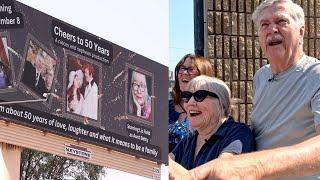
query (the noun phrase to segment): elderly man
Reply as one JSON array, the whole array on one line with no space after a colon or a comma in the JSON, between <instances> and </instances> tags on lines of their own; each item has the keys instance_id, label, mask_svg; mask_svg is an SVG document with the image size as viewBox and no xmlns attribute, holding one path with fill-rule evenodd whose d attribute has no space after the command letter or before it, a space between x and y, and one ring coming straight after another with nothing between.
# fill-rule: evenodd
<instances>
[{"instance_id":1,"label":"elderly man","mask_svg":"<svg viewBox=\"0 0 320 180\"><path fill-rule=\"evenodd\" d=\"M255 74L254 81L254 98L253 102L254 106L251 119L255 134L258 152L235 156L225 159L219 159L211 161L201 166L190 171L183 179L260 179L266 178L293 179L313 179L318 176L310 177L320 171L320 138L319 134L320 114L320 62L316 59L305 55L303 51L303 38L305 30L304 25L304 16L303 9L298 5L289 0L266 0L259 5L253 14L253 20L258 27L258 32L260 45L270 64L263 67Z\"/></svg>"},{"instance_id":2,"label":"elderly man","mask_svg":"<svg viewBox=\"0 0 320 180\"><path fill-rule=\"evenodd\" d=\"M41 52L37 52L39 53L36 56L33 65L30 61L26 61L21 81L30 88L34 91L39 95L41 96L48 91L46 88L44 79L42 76L42 75L45 70L45 59L42 53Z\"/></svg>"}]
</instances>

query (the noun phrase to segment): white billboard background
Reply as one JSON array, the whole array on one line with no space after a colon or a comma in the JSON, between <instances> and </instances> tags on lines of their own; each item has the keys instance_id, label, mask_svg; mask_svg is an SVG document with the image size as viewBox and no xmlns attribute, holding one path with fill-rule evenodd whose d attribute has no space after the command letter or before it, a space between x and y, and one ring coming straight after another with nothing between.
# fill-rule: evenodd
<instances>
[{"instance_id":1,"label":"white billboard background","mask_svg":"<svg viewBox=\"0 0 320 180\"><path fill-rule=\"evenodd\" d=\"M77 27L121 46L167 66L168 66L169 52L169 0L104 0L53 0L18 0L18 1ZM131 179L142 179L140 177L115 170L109 170L106 179L126 176ZM168 175L165 169L162 169L162 179L167 179Z\"/></svg>"}]
</instances>

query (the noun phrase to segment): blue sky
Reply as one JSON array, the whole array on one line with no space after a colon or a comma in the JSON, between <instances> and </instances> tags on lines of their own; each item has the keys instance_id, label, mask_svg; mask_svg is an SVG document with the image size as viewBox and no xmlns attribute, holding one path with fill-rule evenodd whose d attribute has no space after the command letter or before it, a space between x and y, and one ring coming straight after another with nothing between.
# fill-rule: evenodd
<instances>
[{"instance_id":1,"label":"blue sky","mask_svg":"<svg viewBox=\"0 0 320 180\"><path fill-rule=\"evenodd\" d=\"M194 35L193 0L169 0L169 70L173 71L176 64L185 54L190 53L194 53Z\"/></svg>"}]
</instances>

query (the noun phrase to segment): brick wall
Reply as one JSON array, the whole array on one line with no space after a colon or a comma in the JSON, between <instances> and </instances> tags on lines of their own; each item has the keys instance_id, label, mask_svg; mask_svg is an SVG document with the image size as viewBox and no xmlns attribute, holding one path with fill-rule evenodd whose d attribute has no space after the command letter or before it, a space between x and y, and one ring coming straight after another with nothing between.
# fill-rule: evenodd
<instances>
[{"instance_id":1,"label":"brick wall","mask_svg":"<svg viewBox=\"0 0 320 180\"><path fill-rule=\"evenodd\" d=\"M259 4L259 0L207 0L207 25L207 32L205 36L207 48L205 51L206 56L212 61L215 71L216 77L224 80L229 86L232 93L232 97L241 99L241 101L236 107L235 114L235 118L240 121L250 124L250 114L252 110L252 81L254 73L262 66L268 63L259 46L257 34L257 30L251 19L251 15L255 8ZM306 30L304 42L304 52L309 55L320 58L320 0L294 0L303 7L306 17Z\"/></svg>"}]
</instances>

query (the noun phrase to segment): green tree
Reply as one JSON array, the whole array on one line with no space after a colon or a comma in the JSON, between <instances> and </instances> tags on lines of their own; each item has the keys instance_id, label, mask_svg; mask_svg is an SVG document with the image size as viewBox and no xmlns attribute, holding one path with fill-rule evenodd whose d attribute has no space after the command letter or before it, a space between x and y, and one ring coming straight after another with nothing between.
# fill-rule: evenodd
<instances>
[{"instance_id":1,"label":"green tree","mask_svg":"<svg viewBox=\"0 0 320 180\"><path fill-rule=\"evenodd\" d=\"M67 177L71 177L77 180L98 180L100 174L104 174L105 172L104 168L100 166L94 165L84 162L76 160L70 159L47 153L37 151L29 149L24 149L21 155L20 174L20 180L43 180L52 179L56 180L64 179Z\"/></svg>"}]
</instances>

